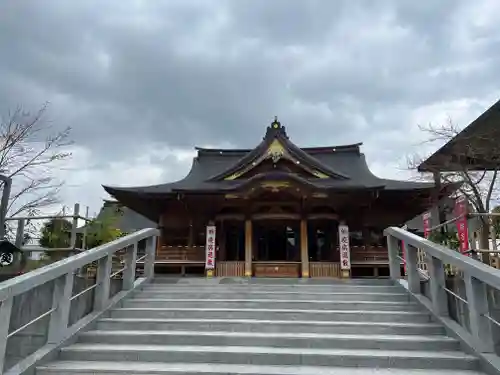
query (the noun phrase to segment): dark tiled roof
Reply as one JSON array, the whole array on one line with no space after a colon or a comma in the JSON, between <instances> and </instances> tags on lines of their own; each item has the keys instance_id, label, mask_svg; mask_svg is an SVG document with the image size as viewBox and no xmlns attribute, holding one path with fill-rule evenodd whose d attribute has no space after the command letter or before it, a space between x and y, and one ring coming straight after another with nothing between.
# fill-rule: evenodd
<instances>
[{"instance_id":1,"label":"dark tiled roof","mask_svg":"<svg viewBox=\"0 0 500 375\"><path fill-rule=\"evenodd\" d=\"M413 216L422 211L436 191L434 183L402 181L378 178L369 169L364 155L360 150L361 143L339 146L299 148L289 140L284 128L275 121L268 129L262 142L255 149L217 149L197 148L197 155L193 160L191 168L187 176L179 181L155 185L123 188L104 186L105 190L122 203L153 220L157 220L163 209L158 202L166 198L176 199L178 193L207 193L211 194L226 193L246 187L250 183L264 179L296 179L300 184L310 186L312 190L339 191L362 190L376 190L379 197L389 202L394 200L408 202L412 207ZM256 165L267 157L272 143L276 138L287 154L299 165L310 171L319 171L327 178L318 178L311 173L310 177L303 177L278 170L258 174L246 179L244 174L238 178L225 178L246 169L252 165ZM439 194L440 197L449 196L458 186L449 185L443 187Z\"/></svg>"},{"instance_id":2,"label":"dark tiled roof","mask_svg":"<svg viewBox=\"0 0 500 375\"><path fill-rule=\"evenodd\" d=\"M377 190L383 196L390 197L394 195L397 199L408 200L418 196L418 200L429 200L435 187L434 183L402 181L378 178L369 170L364 154L360 152L361 143L340 146L300 148L290 141L283 126L275 120L268 128L263 140L255 149L217 149L197 148L197 155L194 159L190 170L186 177L176 182L147 186L123 188L104 186L107 192L128 206L134 208L150 218L158 217L160 208L153 200L157 198L175 197L179 193L227 193L244 187L251 182L261 179L294 179L317 190ZM249 178L226 179L226 177L266 158L273 140L278 140L287 153L300 165L310 169L322 172L328 178L320 178L313 176L305 178L283 172L270 172L259 174ZM456 187L450 185L443 188L439 196L448 196Z\"/></svg>"},{"instance_id":3,"label":"dark tiled roof","mask_svg":"<svg viewBox=\"0 0 500 375\"><path fill-rule=\"evenodd\" d=\"M432 188L434 183L401 181L378 178L368 168L364 154L359 151L359 144L354 146L340 146L324 148L303 149L311 158L333 170L350 178L327 178L323 179L312 178L307 181L319 188L331 189L374 188L384 188L388 190L407 190ZM181 180L171 183L140 187L122 188L104 187L112 196L116 191L124 192L154 194L166 194L179 191L198 190L205 191L216 190L229 191L237 188L247 180L214 181L213 177L232 169L234 165L241 163L242 155L250 151L244 150L198 149L198 155L194 159L190 170L187 176Z\"/></svg>"},{"instance_id":4,"label":"dark tiled roof","mask_svg":"<svg viewBox=\"0 0 500 375\"><path fill-rule=\"evenodd\" d=\"M425 160L418 166L418 170L422 172L453 171L461 171L465 164L469 170L495 170L499 168L500 164L499 150L500 136L500 100L499 100L448 142Z\"/></svg>"}]
</instances>

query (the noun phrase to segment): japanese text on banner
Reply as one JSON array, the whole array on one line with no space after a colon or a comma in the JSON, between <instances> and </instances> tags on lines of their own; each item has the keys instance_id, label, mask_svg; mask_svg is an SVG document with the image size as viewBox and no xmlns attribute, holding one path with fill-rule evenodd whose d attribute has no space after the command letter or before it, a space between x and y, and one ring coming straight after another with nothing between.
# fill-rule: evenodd
<instances>
[{"instance_id":1,"label":"japanese text on banner","mask_svg":"<svg viewBox=\"0 0 500 375\"><path fill-rule=\"evenodd\" d=\"M347 225L339 225L339 239L340 255L341 269L346 270L350 270L351 266L350 256L349 233L349 229Z\"/></svg>"},{"instance_id":2,"label":"japanese text on banner","mask_svg":"<svg viewBox=\"0 0 500 375\"><path fill-rule=\"evenodd\" d=\"M466 252L469 248L469 239L467 221L467 202L465 197L461 195L455 202L455 214L458 218L456 222L457 229L457 233L459 238L460 248L460 252L462 253Z\"/></svg>"},{"instance_id":3,"label":"japanese text on banner","mask_svg":"<svg viewBox=\"0 0 500 375\"><path fill-rule=\"evenodd\" d=\"M206 234L206 261L205 268L208 269L214 269L215 267L216 242L216 227L214 226L207 226L206 229L207 229Z\"/></svg>"}]
</instances>

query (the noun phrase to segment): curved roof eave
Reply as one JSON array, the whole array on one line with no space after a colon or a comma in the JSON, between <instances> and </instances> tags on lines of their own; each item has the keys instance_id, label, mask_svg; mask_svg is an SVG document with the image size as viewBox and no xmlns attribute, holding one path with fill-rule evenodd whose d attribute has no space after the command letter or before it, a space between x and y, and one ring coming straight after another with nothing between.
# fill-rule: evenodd
<instances>
[{"instance_id":1,"label":"curved roof eave","mask_svg":"<svg viewBox=\"0 0 500 375\"><path fill-rule=\"evenodd\" d=\"M191 167L189 171L185 177L174 182L168 183L141 186L129 187L115 187L107 185L102 185L106 192L113 196L117 193L128 193L139 194L143 193L148 194L167 194L173 192L175 186L180 184L193 175L197 159L195 156L192 161Z\"/></svg>"},{"instance_id":2,"label":"curved roof eave","mask_svg":"<svg viewBox=\"0 0 500 375\"><path fill-rule=\"evenodd\" d=\"M345 179L350 179L350 177L343 173L333 170L297 146L292 142L285 138L284 142L286 142L289 149L299 160L304 161L309 164L318 169L322 172L327 174L331 176L331 177Z\"/></svg>"}]
</instances>

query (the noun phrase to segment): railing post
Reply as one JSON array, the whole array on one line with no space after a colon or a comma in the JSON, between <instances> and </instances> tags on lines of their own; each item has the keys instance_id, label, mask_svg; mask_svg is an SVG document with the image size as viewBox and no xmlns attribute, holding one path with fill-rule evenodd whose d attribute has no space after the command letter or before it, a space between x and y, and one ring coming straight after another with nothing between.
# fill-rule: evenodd
<instances>
[{"instance_id":1,"label":"railing post","mask_svg":"<svg viewBox=\"0 0 500 375\"><path fill-rule=\"evenodd\" d=\"M137 252L138 246L138 241L132 245L126 248L125 257L125 269L123 273L123 290L128 290L132 289L135 281L136 267Z\"/></svg>"},{"instance_id":2,"label":"railing post","mask_svg":"<svg viewBox=\"0 0 500 375\"><path fill-rule=\"evenodd\" d=\"M418 270L418 265L417 248L409 244L405 244L406 246L406 262L408 278L408 287L409 291L416 294L420 294L420 276Z\"/></svg>"},{"instance_id":3,"label":"railing post","mask_svg":"<svg viewBox=\"0 0 500 375\"><path fill-rule=\"evenodd\" d=\"M449 313L447 296L445 288L445 272L443 262L439 259L429 255L428 258L428 262L430 281L430 289L431 299L433 307L434 312L440 316L448 316Z\"/></svg>"},{"instance_id":4,"label":"railing post","mask_svg":"<svg viewBox=\"0 0 500 375\"><path fill-rule=\"evenodd\" d=\"M97 286L95 290L94 303L94 309L97 311L105 309L109 300L110 288L110 279L112 267L112 254L108 254L108 255L98 260L98 265L96 279Z\"/></svg>"},{"instance_id":5,"label":"railing post","mask_svg":"<svg viewBox=\"0 0 500 375\"><path fill-rule=\"evenodd\" d=\"M16 261L19 266L24 267L23 261L24 262L29 258L30 254L31 253L23 251L24 236L26 220L22 219L18 219L20 220L17 220L17 225L15 241L15 246L22 251L17 255L17 259Z\"/></svg>"},{"instance_id":6,"label":"railing post","mask_svg":"<svg viewBox=\"0 0 500 375\"><path fill-rule=\"evenodd\" d=\"M398 239L391 235L387 235L387 241L389 261L390 271L390 278L397 280L401 278L401 263L399 258L398 243Z\"/></svg>"},{"instance_id":7,"label":"railing post","mask_svg":"<svg viewBox=\"0 0 500 375\"><path fill-rule=\"evenodd\" d=\"M475 340L480 351L486 353L490 353L494 352L494 342L492 334L492 329L490 321L484 316L489 314L489 308L486 284L479 280L471 276L468 272L464 272L464 278L466 289L466 298L468 303L470 326L471 333Z\"/></svg>"},{"instance_id":8,"label":"railing post","mask_svg":"<svg viewBox=\"0 0 500 375\"><path fill-rule=\"evenodd\" d=\"M5 363L6 350L7 346L11 315L13 304L14 297L10 297L5 300L1 302L0 309L0 374L3 374L3 370Z\"/></svg>"},{"instance_id":9,"label":"railing post","mask_svg":"<svg viewBox=\"0 0 500 375\"><path fill-rule=\"evenodd\" d=\"M17 220L17 226L16 230L15 245L20 249L22 249L24 238L25 226L26 220L22 219L18 219L20 220Z\"/></svg>"},{"instance_id":10,"label":"railing post","mask_svg":"<svg viewBox=\"0 0 500 375\"><path fill-rule=\"evenodd\" d=\"M68 326L71 303L71 298L73 289L74 277L74 272L70 272L54 280L53 300L52 307L56 310L51 314L50 319L47 344L54 344L59 342L64 336L67 330Z\"/></svg>"},{"instance_id":11,"label":"railing post","mask_svg":"<svg viewBox=\"0 0 500 375\"><path fill-rule=\"evenodd\" d=\"M80 213L80 206L77 202L74 206L74 208L72 220L72 224L70 242L70 246L73 250L74 249L76 248L77 234L78 220ZM85 225L87 224L86 222Z\"/></svg>"},{"instance_id":12,"label":"railing post","mask_svg":"<svg viewBox=\"0 0 500 375\"><path fill-rule=\"evenodd\" d=\"M154 276L154 266L155 260L156 246L157 236L152 236L146 239L146 257L144 265L144 273L146 278L151 280Z\"/></svg>"}]
</instances>

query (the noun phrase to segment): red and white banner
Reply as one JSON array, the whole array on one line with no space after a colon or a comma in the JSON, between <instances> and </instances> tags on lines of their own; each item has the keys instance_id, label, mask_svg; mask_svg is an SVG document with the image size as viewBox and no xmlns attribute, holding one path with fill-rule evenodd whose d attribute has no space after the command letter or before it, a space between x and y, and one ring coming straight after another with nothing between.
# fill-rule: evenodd
<instances>
[{"instance_id":1,"label":"red and white banner","mask_svg":"<svg viewBox=\"0 0 500 375\"><path fill-rule=\"evenodd\" d=\"M205 269L211 270L215 268L216 246L216 227L212 225L206 226L206 260Z\"/></svg>"},{"instance_id":2,"label":"red and white banner","mask_svg":"<svg viewBox=\"0 0 500 375\"><path fill-rule=\"evenodd\" d=\"M431 212L425 212L423 215L423 224L424 238L428 238L430 234L430 230L431 226L430 227Z\"/></svg>"},{"instance_id":3,"label":"red and white banner","mask_svg":"<svg viewBox=\"0 0 500 375\"><path fill-rule=\"evenodd\" d=\"M459 217L456 221L457 230L460 246L460 252L462 253L466 252L469 248L469 238L467 220L467 201L465 196L459 196L455 201L455 207L454 211L456 216Z\"/></svg>"},{"instance_id":4,"label":"red and white banner","mask_svg":"<svg viewBox=\"0 0 500 375\"><path fill-rule=\"evenodd\" d=\"M339 225L339 238L340 250L340 254L341 270L350 270L351 268L350 254L349 233L349 229L347 225Z\"/></svg>"}]
</instances>

